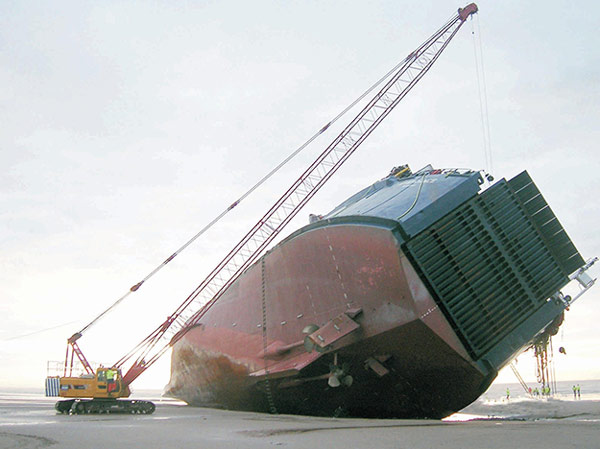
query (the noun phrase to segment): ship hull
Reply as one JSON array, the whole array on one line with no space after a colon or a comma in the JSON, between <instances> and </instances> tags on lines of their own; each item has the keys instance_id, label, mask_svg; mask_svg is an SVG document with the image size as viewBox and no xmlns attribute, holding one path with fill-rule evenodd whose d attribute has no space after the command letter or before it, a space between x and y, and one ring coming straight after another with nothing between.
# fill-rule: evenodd
<instances>
[{"instance_id":1,"label":"ship hull","mask_svg":"<svg viewBox=\"0 0 600 449\"><path fill-rule=\"evenodd\" d=\"M369 417L442 417L462 408L474 400L486 389L493 378L474 363L399 247L391 223L382 220L377 223L355 223L319 227L300 234L267 254L262 262L255 265L207 313L200 324L189 331L182 341L175 344L172 362L172 377L167 393L194 405L213 406L233 409L331 416L335 414ZM330 320L349 311L356 316L347 318L357 325L356 329L327 345L326 352L306 351L303 330L312 324L324 328ZM329 386L328 381L336 363L352 380L352 385ZM266 315L266 328L263 334L263 305ZM277 349L295 345L288 350L277 354ZM263 277L265 292L263 304Z\"/></svg>"}]
</instances>

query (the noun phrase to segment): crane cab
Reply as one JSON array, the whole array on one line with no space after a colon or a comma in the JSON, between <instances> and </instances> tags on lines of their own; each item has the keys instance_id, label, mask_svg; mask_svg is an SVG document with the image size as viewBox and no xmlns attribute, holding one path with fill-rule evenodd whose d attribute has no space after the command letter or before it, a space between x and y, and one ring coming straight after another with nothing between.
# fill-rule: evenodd
<instances>
[{"instance_id":1,"label":"crane cab","mask_svg":"<svg viewBox=\"0 0 600 449\"><path fill-rule=\"evenodd\" d=\"M126 397L130 397L130 391L128 386L123 383L121 370L116 368L111 368L101 367L97 369L95 374L84 374L78 377L59 377L59 396L69 398L82 398L113 399Z\"/></svg>"}]
</instances>

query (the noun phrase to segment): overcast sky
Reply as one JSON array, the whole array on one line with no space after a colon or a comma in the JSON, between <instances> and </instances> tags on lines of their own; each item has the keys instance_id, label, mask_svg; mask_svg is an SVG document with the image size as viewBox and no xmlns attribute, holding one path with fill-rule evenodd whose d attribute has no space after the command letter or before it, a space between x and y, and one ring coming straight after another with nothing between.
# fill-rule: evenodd
<instances>
[{"instance_id":1,"label":"overcast sky","mask_svg":"<svg viewBox=\"0 0 600 449\"><path fill-rule=\"evenodd\" d=\"M410 1L153 1L0 1L0 207L0 379L3 386L42 386L48 360L62 360L67 338L113 302L441 26L462 4L439 0ZM478 17L466 23L434 67L281 236L305 224L309 213L326 213L354 192L384 176L395 165L486 168L474 48L482 45L494 176L507 179L527 169L585 258L600 255L599 219L600 61L597 38L600 8L596 2L539 1L525 2L480 0ZM79 342L90 360L106 363L114 362L166 318L303 169L334 136L326 135L137 293L124 306L87 333ZM600 319L600 291L597 287L574 305L553 345L566 347L567 355L556 354L558 380L600 378L598 323ZM160 388L168 381L168 357L139 379L135 385ZM520 372L528 381L534 378L531 354L519 357ZM511 373L500 379L514 381Z\"/></svg>"}]
</instances>

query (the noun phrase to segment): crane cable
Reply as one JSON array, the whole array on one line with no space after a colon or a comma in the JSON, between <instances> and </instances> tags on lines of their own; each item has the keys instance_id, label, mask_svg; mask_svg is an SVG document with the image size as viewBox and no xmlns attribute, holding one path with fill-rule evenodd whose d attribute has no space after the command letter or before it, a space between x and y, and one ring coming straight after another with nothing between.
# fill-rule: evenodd
<instances>
[{"instance_id":1,"label":"crane cable","mask_svg":"<svg viewBox=\"0 0 600 449\"><path fill-rule=\"evenodd\" d=\"M218 222L233 209L290 161L302 151L317 138L368 95L395 72L412 57L412 52L384 75L355 100L350 104L286 158L281 162L247 191L227 208L205 226L196 234L164 261L154 269L140 281L131 287L127 292L73 336L78 338L89 328L118 305L132 293L137 291L143 284L165 266L203 234Z\"/></svg>"},{"instance_id":2,"label":"crane cable","mask_svg":"<svg viewBox=\"0 0 600 449\"><path fill-rule=\"evenodd\" d=\"M473 40L476 72L479 98L484 153L486 169L487 173L493 173L493 166L491 142L487 96L487 91L484 66L480 24L477 18L477 34L475 31L474 19L472 19L471 24ZM479 50L479 58L478 55L478 48Z\"/></svg>"},{"instance_id":3,"label":"crane cable","mask_svg":"<svg viewBox=\"0 0 600 449\"><path fill-rule=\"evenodd\" d=\"M17 340L25 338L42 333L46 332L79 322L76 319L75 321L71 321L61 324L52 326L34 331L27 333L14 336L0 340L5 342L8 341Z\"/></svg>"}]
</instances>

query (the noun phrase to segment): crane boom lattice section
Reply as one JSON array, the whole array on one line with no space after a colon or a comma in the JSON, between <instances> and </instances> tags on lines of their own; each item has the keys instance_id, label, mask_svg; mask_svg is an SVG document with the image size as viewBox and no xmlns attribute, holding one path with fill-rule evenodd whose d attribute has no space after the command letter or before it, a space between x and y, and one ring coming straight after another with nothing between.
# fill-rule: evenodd
<instances>
[{"instance_id":1,"label":"crane boom lattice section","mask_svg":"<svg viewBox=\"0 0 600 449\"><path fill-rule=\"evenodd\" d=\"M383 87L252 228L205 279L169 317L142 342L115 364L120 367L129 361L134 360L124 379L127 384L134 380L161 356L170 346L181 338L189 327L198 323L206 311L237 278L254 262L281 231L341 166L432 66L466 19L477 11L477 7L472 4L463 9L417 49L407 56Z\"/></svg>"}]
</instances>

